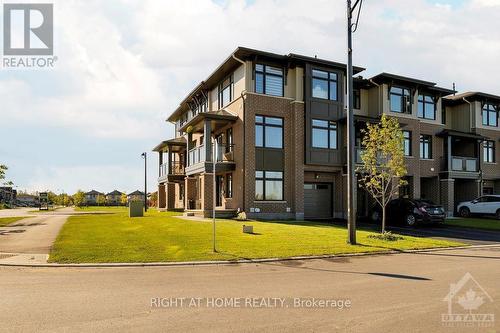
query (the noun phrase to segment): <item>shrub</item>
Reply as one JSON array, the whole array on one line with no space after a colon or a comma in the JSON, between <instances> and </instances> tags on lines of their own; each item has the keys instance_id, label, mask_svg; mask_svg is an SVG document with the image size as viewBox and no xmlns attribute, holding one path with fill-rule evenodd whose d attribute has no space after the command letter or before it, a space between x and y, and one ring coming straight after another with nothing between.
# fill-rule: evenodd
<instances>
[{"instance_id":1,"label":"shrub","mask_svg":"<svg viewBox=\"0 0 500 333\"><path fill-rule=\"evenodd\" d=\"M396 241L405 239L401 236L392 234L389 230L389 232L385 232L381 234L373 234L368 236L368 238L376 239L380 240L389 241Z\"/></svg>"}]
</instances>

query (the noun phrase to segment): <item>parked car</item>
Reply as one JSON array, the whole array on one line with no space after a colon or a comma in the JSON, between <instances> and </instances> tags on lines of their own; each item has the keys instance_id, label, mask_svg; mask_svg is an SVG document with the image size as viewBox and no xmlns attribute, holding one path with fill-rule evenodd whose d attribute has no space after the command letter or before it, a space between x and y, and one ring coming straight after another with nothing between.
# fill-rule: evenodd
<instances>
[{"instance_id":1,"label":"parked car","mask_svg":"<svg viewBox=\"0 0 500 333\"><path fill-rule=\"evenodd\" d=\"M412 226L423 223L443 223L445 219L446 215L443 207L428 200L417 199L398 198L390 201L386 208L386 218L387 224L397 225L398 224L403 224L408 226ZM382 218L382 208L378 205L373 208L370 214L370 219L374 222L380 222Z\"/></svg>"},{"instance_id":2,"label":"parked car","mask_svg":"<svg viewBox=\"0 0 500 333\"><path fill-rule=\"evenodd\" d=\"M485 195L471 201L463 202L459 203L457 207L457 211L460 216L465 218L470 216L471 214L480 215L490 215L494 216L498 219L500 219L500 195Z\"/></svg>"}]
</instances>

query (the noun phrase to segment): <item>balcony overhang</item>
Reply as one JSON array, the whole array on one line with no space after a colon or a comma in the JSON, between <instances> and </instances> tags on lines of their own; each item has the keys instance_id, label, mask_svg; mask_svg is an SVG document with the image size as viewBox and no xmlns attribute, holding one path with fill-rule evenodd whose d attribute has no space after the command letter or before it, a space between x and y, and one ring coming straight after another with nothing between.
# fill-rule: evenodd
<instances>
[{"instance_id":1,"label":"balcony overhang","mask_svg":"<svg viewBox=\"0 0 500 333\"><path fill-rule=\"evenodd\" d=\"M354 122L357 123L368 123L375 124L380 122L380 117L373 117L357 115L354 115ZM338 122L343 124L346 123L347 123L347 117L343 117L338 120Z\"/></svg>"},{"instance_id":2,"label":"balcony overhang","mask_svg":"<svg viewBox=\"0 0 500 333\"><path fill-rule=\"evenodd\" d=\"M488 139L488 138L479 134L474 133L470 133L453 130L450 130L446 129L436 134L436 136L441 137L450 137L448 136L461 138L474 139L480 141L484 141Z\"/></svg>"},{"instance_id":3,"label":"balcony overhang","mask_svg":"<svg viewBox=\"0 0 500 333\"><path fill-rule=\"evenodd\" d=\"M178 138L170 139L171 140L162 141L161 143L154 147L152 151L159 152L163 152L167 150L174 152L180 151L186 148L187 144L186 140L183 136Z\"/></svg>"},{"instance_id":4,"label":"balcony overhang","mask_svg":"<svg viewBox=\"0 0 500 333\"><path fill-rule=\"evenodd\" d=\"M229 123L234 122L238 119L238 116L226 110L222 109L220 110L200 113L194 117L186 123L181 127L179 129L180 132L189 132L191 133L204 132L204 125L205 121L210 121L212 131L216 131L220 128L225 126Z\"/></svg>"}]
</instances>

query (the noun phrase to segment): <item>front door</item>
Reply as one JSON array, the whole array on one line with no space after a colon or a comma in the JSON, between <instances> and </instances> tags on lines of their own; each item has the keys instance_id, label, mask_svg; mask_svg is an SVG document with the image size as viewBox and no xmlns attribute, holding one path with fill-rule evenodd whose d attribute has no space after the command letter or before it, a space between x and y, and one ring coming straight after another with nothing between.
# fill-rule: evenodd
<instances>
[{"instance_id":1,"label":"front door","mask_svg":"<svg viewBox=\"0 0 500 333\"><path fill-rule=\"evenodd\" d=\"M222 206L223 197L224 181L224 176L220 175L219 175L217 176L216 177L216 206L218 207Z\"/></svg>"}]
</instances>

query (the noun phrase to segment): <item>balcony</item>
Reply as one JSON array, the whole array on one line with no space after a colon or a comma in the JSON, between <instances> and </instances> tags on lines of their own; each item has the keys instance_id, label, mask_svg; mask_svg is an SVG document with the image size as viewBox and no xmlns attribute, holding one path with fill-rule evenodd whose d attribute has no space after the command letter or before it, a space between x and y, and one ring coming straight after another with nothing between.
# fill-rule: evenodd
<instances>
[{"instance_id":1,"label":"balcony","mask_svg":"<svg viewBox=\"0 0 500 333\"><path fill-rule=\"evenodd\" d=\"M213 147L211 143L208 148L202 145L192 148L188 153L188 161L186 169L186 174L189 175L205 171L210 173L212 170L212 161ZM216 159L217 163L216 168L216 172L234 170L234 145L217 144ZM207 159L207 151L211 152L210 153Z\"/></svg>"},{"instance_id":2,"label":"balcony","mask_svg":"<svg viewBox=\"0 0 500 333\"><path fill-rule=\"evenodd\" d=\"M183 163L179 161L173 161L169 167L169 163L164 163L160 165L159 176L158 180L160 181L158 182L170 181L181 180L184 178L185 174L185 170L184 163Z\"/></svg>"},{"instance_id":3,"label":"balcony","mask_svg":"<svg viewBox=\"0 0 500 333\"><path fill-rule=\"evenodd\" d=\"M478 172L478 159L476 158L452 156L452 166L451 171L468 172Z\"/></svg>"}]
</instances>

